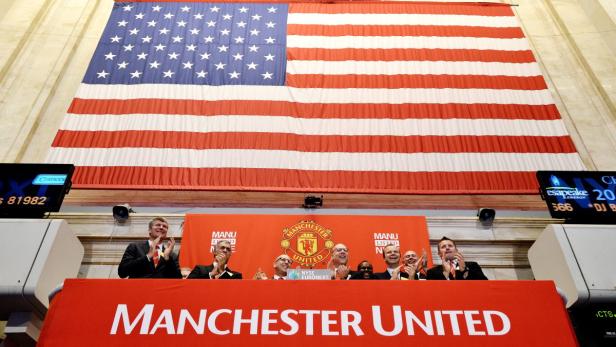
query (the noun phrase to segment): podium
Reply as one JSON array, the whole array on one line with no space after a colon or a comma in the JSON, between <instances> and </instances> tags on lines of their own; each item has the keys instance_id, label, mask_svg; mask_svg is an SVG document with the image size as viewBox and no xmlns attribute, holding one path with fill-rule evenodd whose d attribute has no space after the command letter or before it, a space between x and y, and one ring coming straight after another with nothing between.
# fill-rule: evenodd
<instances>
[{"instance_id":1,"label":"podium","mask_svg":"<svg viewBox=\"0 0 616 347\"><path fill-rule=\"evenodd\" d=\"M112 280L80 279L66 281L64 290L53 302L46 319L38 346L45 347L61 346L65 347L89 345L112 346L177 345L186 346L220 345L231 346L256 345L302 346L381 345L384 341L401 345L510 346L576 346L576 341L563 304L551 281L381 281L325 280L303 281L245 280L236 281L214 280Z\"/></svg>"}]
</instances>

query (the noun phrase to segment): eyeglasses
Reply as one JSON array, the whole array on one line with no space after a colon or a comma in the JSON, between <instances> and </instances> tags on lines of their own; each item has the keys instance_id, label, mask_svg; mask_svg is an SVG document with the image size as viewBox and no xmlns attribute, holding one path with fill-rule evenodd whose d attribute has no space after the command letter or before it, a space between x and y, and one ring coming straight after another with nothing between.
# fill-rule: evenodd
<instances>
[{"instance_id":1,"label":"eyeglasses","mask_svg":"<svg viewBox=\"0 0 616 347\"><path fill-rule=\"evenodd\" d=\"M290 259L286 258L279 258L275 261L280 261L284 263L292 264L294 262Z\"/></svg>"},{"instance_id":2,"label":"eyeglasses","mask_svg":"<svg viewBox=\"0 0 616 347\"><path fill-rule=\"evenodd\" d=\"M373 268L370 266L363 266L365 267L361 267L360 266L359 271L372 271Z\"/></svg>"},{"instance_id":3,"label":"eyeglasses","mask_svg":"<svg viewBox=\"0 0 616 347\"><path fill-rule=\"evenodd\" d=\"M335 248L334 251L339 252L348 252L348 249L346 248Z\"/></svg>"}]
</instances>

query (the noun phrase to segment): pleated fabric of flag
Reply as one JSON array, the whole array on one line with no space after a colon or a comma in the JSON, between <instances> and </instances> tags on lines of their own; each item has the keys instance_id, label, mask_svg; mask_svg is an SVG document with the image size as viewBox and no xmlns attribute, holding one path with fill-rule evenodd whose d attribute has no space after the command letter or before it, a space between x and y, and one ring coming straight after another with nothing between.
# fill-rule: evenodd
<instances>
[{"instance_id":1,"label":"pleated fabric of flag","mask_svg":"<svg viewBox=\"0 0 616 347\"><path fill-rule=\"evenodd\" d=\"M83 80L49 151L48 162L76 164L73 187L84 188L178 189L462 194L479 193L537 193L535 170L581 170L585 168L564 125L516 17L508 5L477 3L287 3L117 2L113 10Z\"/></svg>"}]
</instances>

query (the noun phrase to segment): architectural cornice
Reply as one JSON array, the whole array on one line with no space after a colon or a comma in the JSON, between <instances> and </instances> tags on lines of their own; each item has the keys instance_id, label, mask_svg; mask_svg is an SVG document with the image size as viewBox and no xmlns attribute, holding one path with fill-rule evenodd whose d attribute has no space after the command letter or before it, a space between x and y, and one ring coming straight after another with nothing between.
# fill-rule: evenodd
<instances>
[{"instance_id":1,"label":"architectural cornice","mask_svg":"<svg viewBox=\"0 0 616 347\"><path fill-rule=\"evenodd\" d=\"M111 206L122 203L128 203L134 206L212 207L256 207L261 208L268 207L272 208L281 207L287 208L300 207L304 200L306 193L280 192L228 191L187 191L113 190L73 189L65 199L65 205L72 206ZM361 194L309 192L324 196L324 206L328 208L339 208L362 209L374 208L387 209L441 209L445 207L456 209L475 209L488 206L497 209L519 210L524 211L543 211L546 207L539 194L486 194L452 195L404 194Z\"/></svg>"}]
</instances>

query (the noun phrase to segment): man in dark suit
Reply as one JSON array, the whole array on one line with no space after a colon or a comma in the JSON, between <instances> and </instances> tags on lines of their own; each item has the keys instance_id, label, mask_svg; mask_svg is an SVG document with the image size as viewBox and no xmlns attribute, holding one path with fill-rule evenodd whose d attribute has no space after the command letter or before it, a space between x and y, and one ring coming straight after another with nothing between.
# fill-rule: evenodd
<instances>
[{"instance_id":1,"label":"man in dark suit","mask_svg":"<svg viewBox=\"0 0 616 347\"><path fill-rule=\"evenodd\" d=\"M483 273L481 267L476 262L466 261L463 256L458 250L454 241L444 236L438 243L438 254L442 261L442 265L437 265L427 271L427 280L487 280L487 277Z\"/></svg>"},{"instance_id":2,"label":"man in dark suit","mask_svg":"<svg viewBox=\"0 0 616 347\"><path fill-rule=\"evenodd\" d=\"M220 240L215 246L213 252L214 257L212 265L196 265L187 278L190 279L242 279L242 273L231 270L228 266L228 263L232 253L231 243L227 240Z\"/></svg>"},{"instance_id":3,"label":"man in dark suit","mask_svg":"<svg viewBox=\"0 0 616 347\"><path fill-rule=\"evenodd\" d=\"M385 280L404 278L408 279L408 274L404 272L400 271L400 246L392 244L389 244L384 247L383 251L383 255L384 261L386 265L386 270L383 272L375 274L378 279Z\"/></svg>"},{"instance_id":4,"label":"man in dark suit","mask_svg":"<svg viewBox=\"0 0 616 347\"><path fill-rule=\"evenodd\" d=\"M175 242L172 237L164 244L166 239L169 225L166 219L162 217L155 217L150 221L148 226L149 234L149 239L143 242L133 243L129 244L124 253L118 269L118 275L122 278L182 278L180 270L177 256L173 251Z\"/></svg>"}]
</instances>

